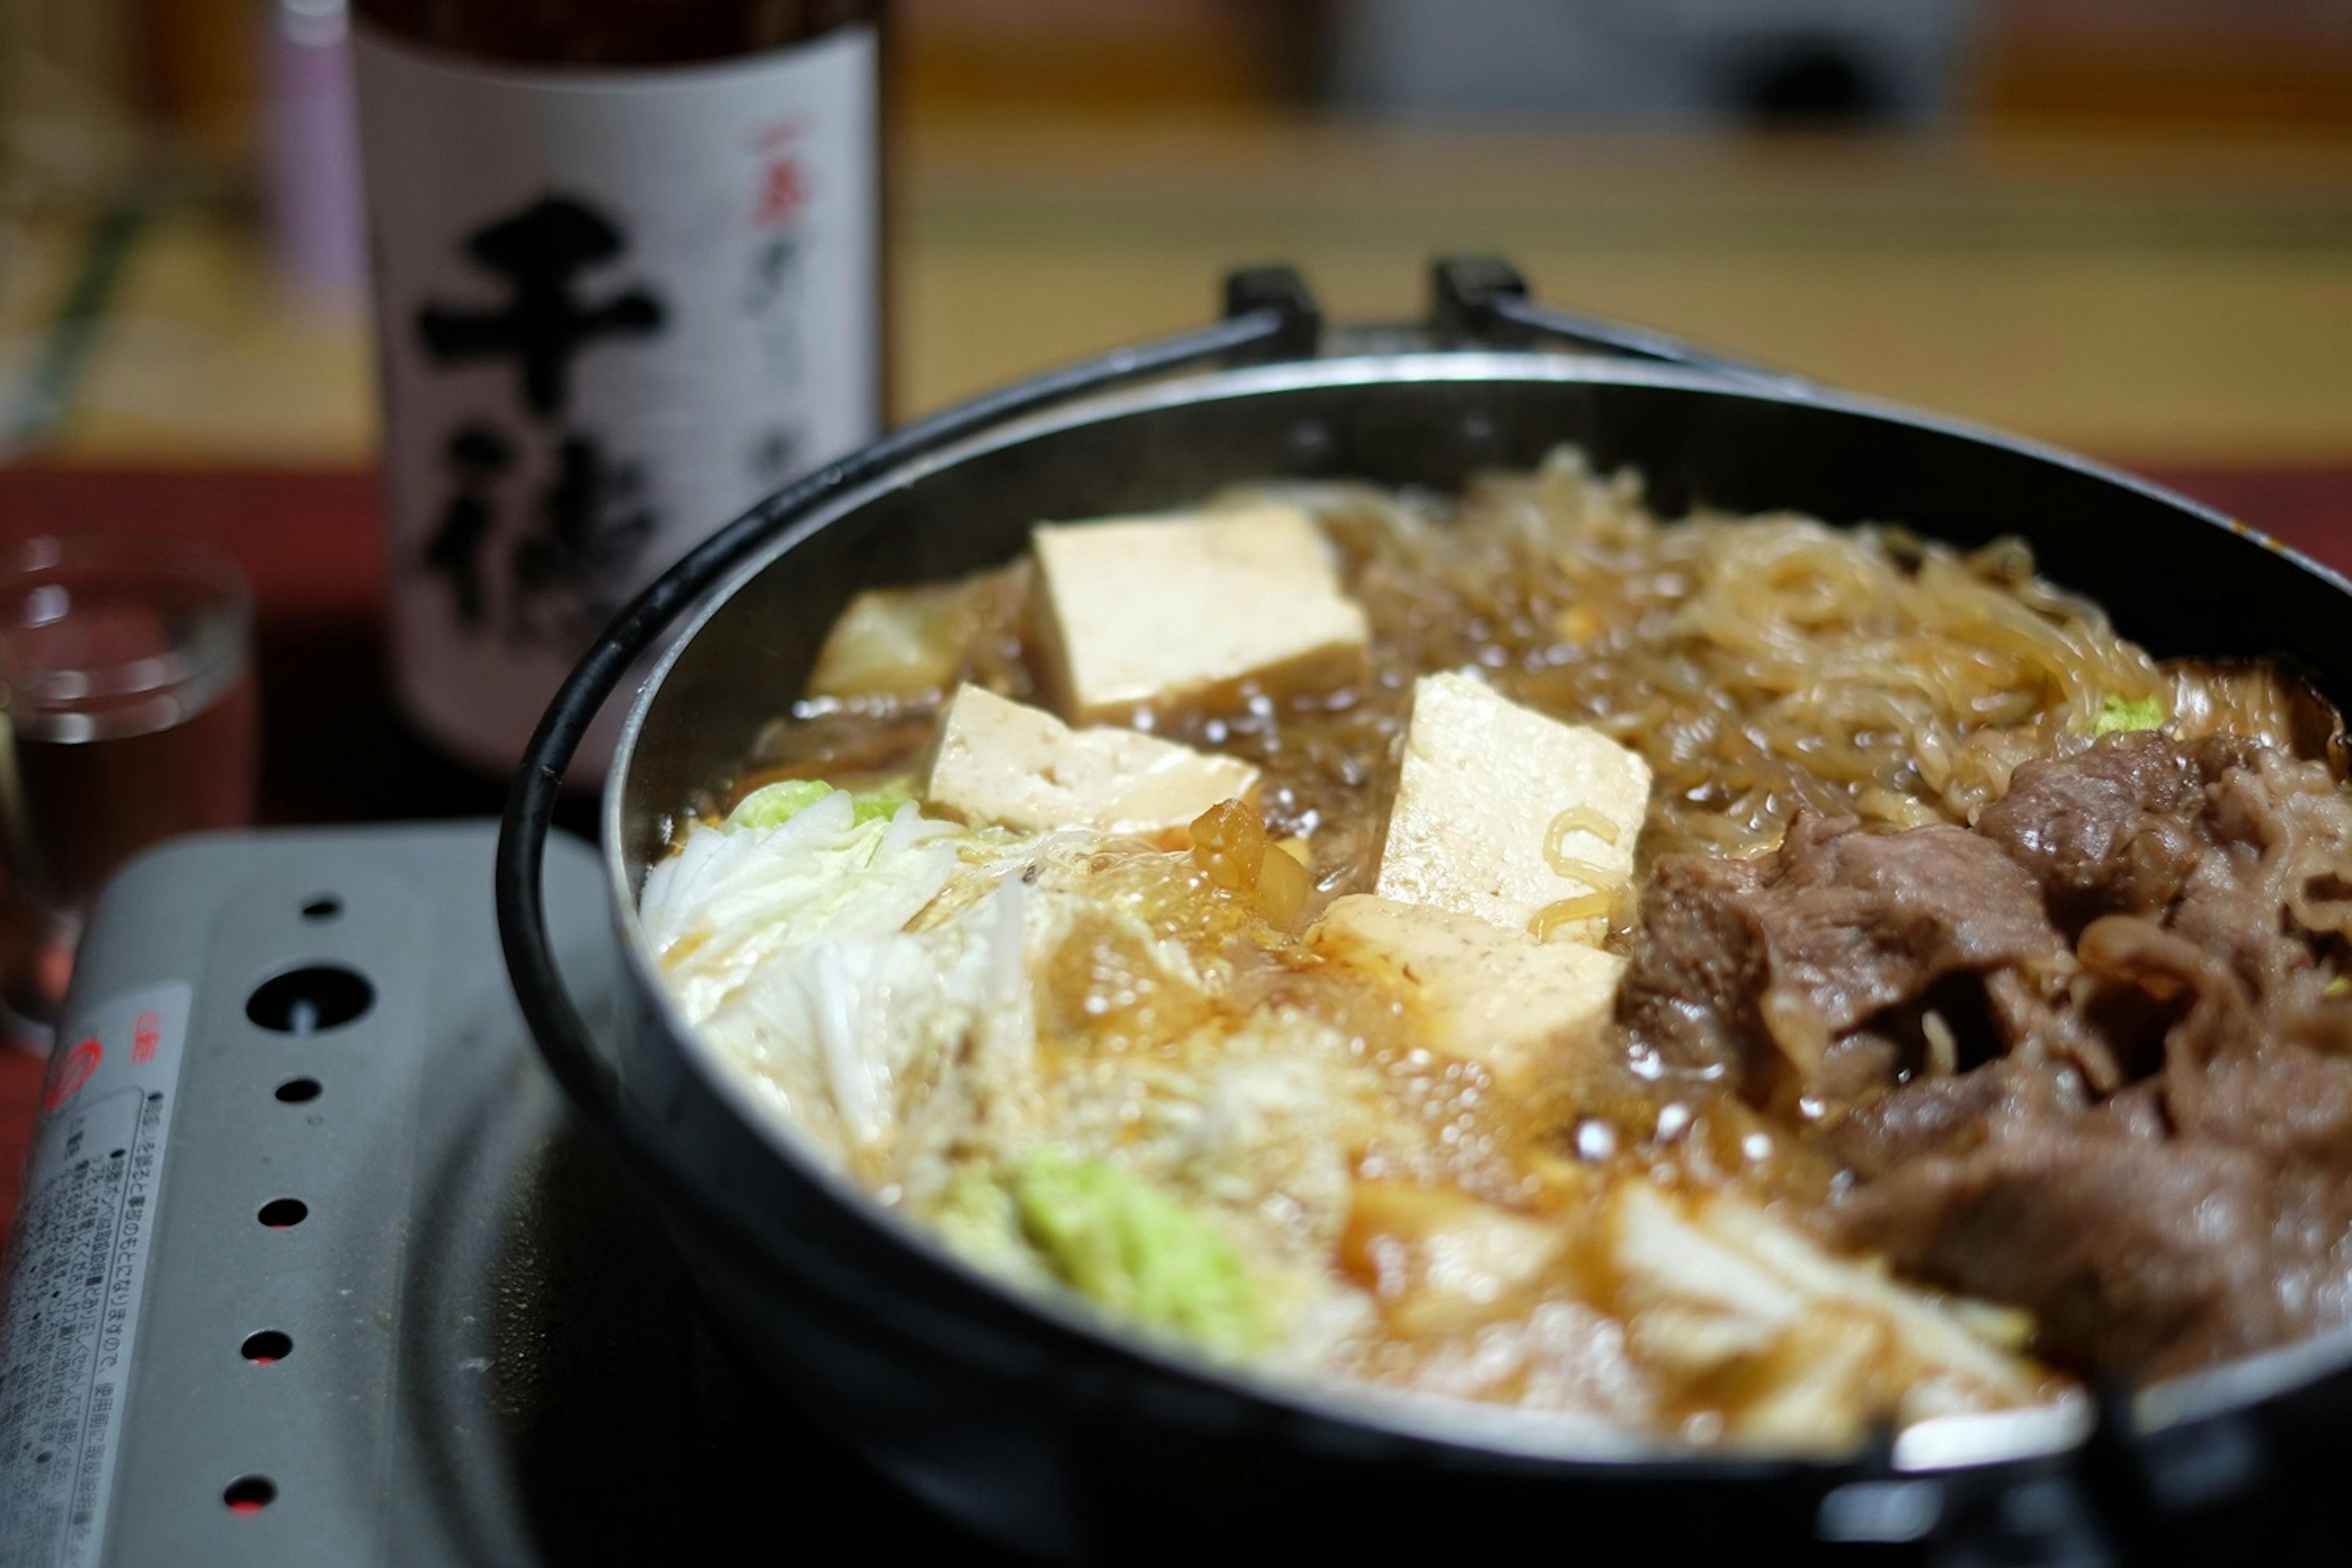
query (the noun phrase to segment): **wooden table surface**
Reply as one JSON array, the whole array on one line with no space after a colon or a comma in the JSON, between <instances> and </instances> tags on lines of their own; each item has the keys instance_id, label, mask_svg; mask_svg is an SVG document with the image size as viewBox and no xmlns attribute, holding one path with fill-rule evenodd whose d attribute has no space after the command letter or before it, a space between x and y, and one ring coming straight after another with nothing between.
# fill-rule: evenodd
<instances>
[{"instance_id":1,"label":"wooden table surface","mask_svg":"<svg viewBox=\"0 0 2352 1568\"><path fill-rule=\"evenodd\" d=\"M1530 130L1394 128L1234 116L1195 123L944 121L912 126L898 161L893 235L894 397L902 416L1069 358L1202 321L1225 268L1280 258L1306 269L1335 318L1415 317L1431 255L1486 251L1514 257L1549 301L1649 324L1823 381L2132 461L2245 465L2352 462L2352 143L2030 141L1980 136L1850 141L1601 136ZM368 339L357 303L297 300L277 280L257 230L241 212L159 191L129 193L121 222L57 214L0 236L0 378L42 361L59 305L89 280L94 247L112 258L103 317L69 362L43 456L80 463L358 467L372 458L375 432Z\"/></svg>"}]
</instances>

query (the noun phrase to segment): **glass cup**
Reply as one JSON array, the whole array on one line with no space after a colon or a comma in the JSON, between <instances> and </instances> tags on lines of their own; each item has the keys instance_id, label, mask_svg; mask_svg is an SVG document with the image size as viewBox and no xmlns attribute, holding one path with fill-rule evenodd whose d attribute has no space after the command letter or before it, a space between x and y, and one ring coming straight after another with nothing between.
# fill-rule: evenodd
<instances>
[{"instance_id":1,"label":"glass cup","mask_svg":"<svg viewBox=\"0 0 2352 1568\"><path fill-rule=\"evenodd\" d=\"M140 849L178 833L245 825L252 821L257 775L256 700L248 654L251 595L236 566L211 552L174 542L41 537L0 549L0 849L26 926L0 970L0 1017L25 1044L42 1047L61 1003L83 914L102 884Z\"/></svg>"}]
</instances>

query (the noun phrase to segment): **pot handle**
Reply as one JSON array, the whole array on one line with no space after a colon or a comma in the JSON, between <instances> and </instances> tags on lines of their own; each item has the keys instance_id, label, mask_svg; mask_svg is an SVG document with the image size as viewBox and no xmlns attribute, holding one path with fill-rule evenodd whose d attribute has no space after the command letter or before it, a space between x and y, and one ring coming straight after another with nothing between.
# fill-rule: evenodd
<instances>
[{"instance_id":1,"label":"pot handle","mask_svg":"<svg viewBox=\"0 0 2352 1568\"><path fill-rule=\"evenodd\" d=\"M1668 334L1643 327L1577 315L1535 303L1522 274L1509 261L1495 257L1443 258L1433 263L1430 330L1440 340L1500 348L1522 348L1545 343L1699 371L1736 380L1785 388L1810 384L1801 378L1722 356Z\"/></svg>"},{"instance_id":2,"label":"pot handle","mask_svg":"<svg viewBox=\"0 0 2352 1568\"><path fill-rule=\"evenodd\" d=\"M545 848L561 782L590 722L637 658L675 618L752 552L828 502L889 470L986 427L1076 396L1196 364L1249 363L1313 355L1321 339L1321 311L1299 273L1285 266L1235 271L1224 280L1225 317L1211 327L1102 354L971 399L899 428L779 490L699 543L635 598L605 627L559 689L528 744L507 800L496 852L495 897L502 949L520 1009L552 1073L609 1153L618 1153L616 1087L594 1053L592 1037L557 969L546 922L542 880Z\"/></svg>"}]
</instances>

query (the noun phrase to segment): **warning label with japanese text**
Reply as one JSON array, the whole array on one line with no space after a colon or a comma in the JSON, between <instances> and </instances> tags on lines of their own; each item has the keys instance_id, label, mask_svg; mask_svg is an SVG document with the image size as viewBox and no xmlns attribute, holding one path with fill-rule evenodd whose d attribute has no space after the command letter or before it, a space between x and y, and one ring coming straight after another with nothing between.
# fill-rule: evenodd
<instances>
[{"instance_id":1,"label":"warning label with japanese text","mask_svg":"<svg viewBox=\"0 0 2352 1568\"><path fill-rule=\"evenodd\" d=\"M83 1012L58 1035L0 1290L0 1568L79 1568L100 1558L167 1133L182 1060L191 988L173 982L110 998Z\"/></svg>"}]
</instances>

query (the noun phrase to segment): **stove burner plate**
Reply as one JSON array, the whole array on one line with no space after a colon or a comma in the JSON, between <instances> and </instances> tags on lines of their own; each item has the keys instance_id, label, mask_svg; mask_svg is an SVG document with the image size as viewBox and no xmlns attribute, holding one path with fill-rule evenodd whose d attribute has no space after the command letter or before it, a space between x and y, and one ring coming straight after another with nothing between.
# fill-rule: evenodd
<instances>
[{"instance_id":1,"label":"stove burner plate","mask_svg":"<svg viewBox=\"0 0 2352 1568\"><path fill-rule=\"evenodd\" d=\"M102 1352L46 1365L40 1398L16 1353L59 1266L13 1256L0 1367L0 1568L20 1564L412 1564L667 1561L746 1546L780 1555L854 1531L860 1547L991 1554L941 1525L815 1429L710 1329L657 1226L593 1151L575 1139L523 1030L500 964L490 897L491 824L212 836L172 844L127 870L100 903L83 943L68 1018L132 1038L137 1007L180 994L181 1062L156 1121L159 1155L144 1202L124 1208L132 1183L74 1211L89 1235L121 1247L123 1215L146 1215L146 1257L89 1341L128 1349L128 1377L92 1411ZM550 905L558 951L593 1022L614 957L599 867L584 844L559 837L549 849ZM19 1468L105 1458L111 1442L110 1487L19 1485ZM37 1132L33 1173L58 1169L71 1096ZM41 1443L43 1423L78 1440ZM28 1182L24 1214L45 1201Z\"/></svg>"}]
</instances>

